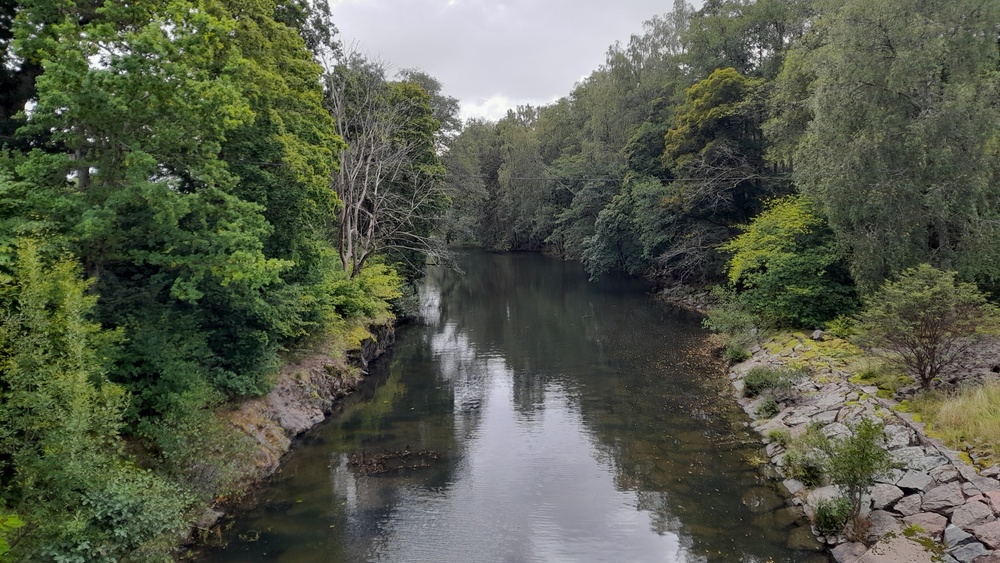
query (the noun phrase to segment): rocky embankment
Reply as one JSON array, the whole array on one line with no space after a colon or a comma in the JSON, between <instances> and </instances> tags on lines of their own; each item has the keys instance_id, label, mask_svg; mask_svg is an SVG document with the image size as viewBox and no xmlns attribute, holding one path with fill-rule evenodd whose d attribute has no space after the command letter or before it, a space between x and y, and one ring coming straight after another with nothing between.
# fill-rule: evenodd
<instances>
[{"instance_id":1,"label":"rocky embankment","mask_svg":"<svg viewBox=\"0 0 1000 563\"><path fill-rule=\"evenodd\" d=\"M865 417L883 421L889 452L900 468L878 481L864 501L862 510L869 527L851 542L842 536L821 537L814 528L818 542L827 544L838 563L931 562L1000 563L1000 467L978 470L966 456L925 435L924 426L874 385L868 385L850 372L850 362L859 352L848 343L817 332L809 336L799 333L782 337L755 349L750 359L730 369L730 379L744 409L751 417L753 428L763 436L769 461L784 478L783 483L795 505L800 505L811 518L819 501L840 495L836 484L808 488L803 482L789 477L784 461L788 444L811 429L832 438L850 434L850 426ZM756 366L800 368L806 372L778 401L778 414L769 417L759 415L766 397L743 398L744 378Z\"/></svg>"},{"instance_id":2,"label":"rocky embankment","mask_svg":"<svg viewBox=\"0 0 1000 563\"><path fill-rule=\"evenodd\" d=\"M369 327L370 337L363 340L358 348L342 353L312 353L285 365L280 372L276 385L266 396L245 401L236 408L219 414L232 425L251 437L255 444L252 453L253 464L241 467L239 481L243 489L248 489L274 472L279 466L282 456L289 451L293 438L324 420L332 411L338 400L351 393L364 378L369 362L382 355L395 340L395 326L391 323ZM195 530L207 531L215 526L225 513L216 506L206 510L195 524Z\"/></svg>"},{"instance_id":3,"label":"rocky embankment","mask_svg":"<svg viewBox=\"0 0 1000 563\"><path fill-rule=\"evenodd\" d=\"M336 401L353 391L362 380L369 362L382 355L394 341L394 327L389 324L371 328L371 337L363 340L359 349L350 351L344 356L336 356L325 353L313 353L283 367L275 387L264 397L245 401L236 409L224 415L231 423L253 438L259 446L255 460L256 478L261 478L273 473L278 466L281 458L288 450L293 438L322 421L331 412Z\"/></svg>"}]
</instances>

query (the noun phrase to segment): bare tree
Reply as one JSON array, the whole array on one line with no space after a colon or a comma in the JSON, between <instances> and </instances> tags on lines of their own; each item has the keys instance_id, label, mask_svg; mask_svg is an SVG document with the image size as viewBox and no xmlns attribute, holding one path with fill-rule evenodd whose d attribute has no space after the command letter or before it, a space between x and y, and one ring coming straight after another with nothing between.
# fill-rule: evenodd
<instances>
[{"instance_id":1,"label":"bare tree","mask_svg":"<svg viewBox=\"0 0 1000 563\"><path fill-rule=\"evenodd\" d=\"M434 227L444 210L445 198L441 187L443 170L434 152L434 137L440 124L433 118L429 95L417 84L387 82L385 65L354 53L326 72L327 105L335 119L337 131L349 145L340 155L340 168L332 177L331 185L343 202L339 217L340 255L344 269L352 276L357 275L367 260L377 254L393 252L396 258L413 261L415 256L442 258L447 256L442 241L433 236Z\"/></svg>"}]
</instances>

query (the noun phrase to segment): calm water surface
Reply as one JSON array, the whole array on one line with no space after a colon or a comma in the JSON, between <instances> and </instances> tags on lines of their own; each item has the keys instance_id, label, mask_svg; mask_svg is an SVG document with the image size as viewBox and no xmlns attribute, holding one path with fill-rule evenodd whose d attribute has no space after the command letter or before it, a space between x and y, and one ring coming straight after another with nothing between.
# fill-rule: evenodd
<instances>
[{"instance_id":1,"label":"calm water surface","mask_svg":"<svg viewBox=\"0 0 1000 563\"><path fill-rule=\"evenodd\" d=\"M433 269L421 289L423 323L403 330L391 355L374 366L369 384L328 421L306 434L253 509L237 516L226 536L228 546L206 553L204 560L224 562L589 562L596 561L735 562L826 561L826 557L785 547L796 520L773 485L745 462L761 449L742 428L742 417L725 389L724 377L704 354L698 318L651 302L640 283L619 278L589 284L579 265L535 255L496 255L472 253L462 259L464 274Z\"/></svg>"}]
</instances>

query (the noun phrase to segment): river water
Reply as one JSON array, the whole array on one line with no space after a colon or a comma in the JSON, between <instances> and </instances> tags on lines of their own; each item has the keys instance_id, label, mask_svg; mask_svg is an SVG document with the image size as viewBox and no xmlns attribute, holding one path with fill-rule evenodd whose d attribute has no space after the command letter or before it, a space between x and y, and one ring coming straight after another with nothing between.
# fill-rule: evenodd
<instances>
[{"instance_id":1,"label":"river water","mask_svg":"<svg viewBox=\"0 0 1000 563\"><path fill-rule=\"evenodd\" d=\"M250 510L237 515L223 538L227 545L208 551L202 560L216 562L633 562L801 562L828 561L824 555L788 549L788 540L804 531L772 482L747 462L762 449L742 427L743 416L728 393L720 368L706 353L698 317L652 302L643 283L618 277L590 283L579 265L537 255L471 253L460 260L463 273L432 268L421 288L422 323L402 329L392 353L372 366L370 381L328 420L305 435Z\"/></svg>"}]
</instances>

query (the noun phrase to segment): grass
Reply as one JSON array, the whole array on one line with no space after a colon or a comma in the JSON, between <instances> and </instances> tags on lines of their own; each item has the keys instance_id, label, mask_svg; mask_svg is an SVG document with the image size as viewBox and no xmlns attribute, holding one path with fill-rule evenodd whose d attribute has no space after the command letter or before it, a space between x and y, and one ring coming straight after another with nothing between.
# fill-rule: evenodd
<instances>
[{"instance_id":1,"label":"grass","mask_svg":"<svg viewBox=\"0 0 1000 563\"><path fill-rule=\"evenodd\" d=\"M767 392L771 393L790 390L795 382L806 374L800 370L781 368L771 368L758 366L751 369L744 380L744 394L748 397L753 397Z\"/></svg>"},{"instance_id":2,"label":"grass","mask_svg":"<svg viewBox=\"0 0 1000 563\"><path fill-rule=\"evenodd\" d=\"M1000 451L1000 382L989 382L980 387L962 389L957 394L947 395L937 392L925 393L912 402L912 409L934 425L934 436L942 439L948 446L960 450L967 444L972 445L979 453L988 454L995 458Z\"/></svg>"},{"instance_id":3,"label":"grass","mask_svg":"<svg viewBox=\"0 0 1000 563\"><path fill-rule=\"evenodd\" d=\"M893 398L899 389L914 383L913 379L903 374L899 369L887 362L866 357L858 360L853 369L857 374L850 378L850 382L861 385L874 385L879 389L878 396L884 398Z\"/></svg>"}]
</instances>

